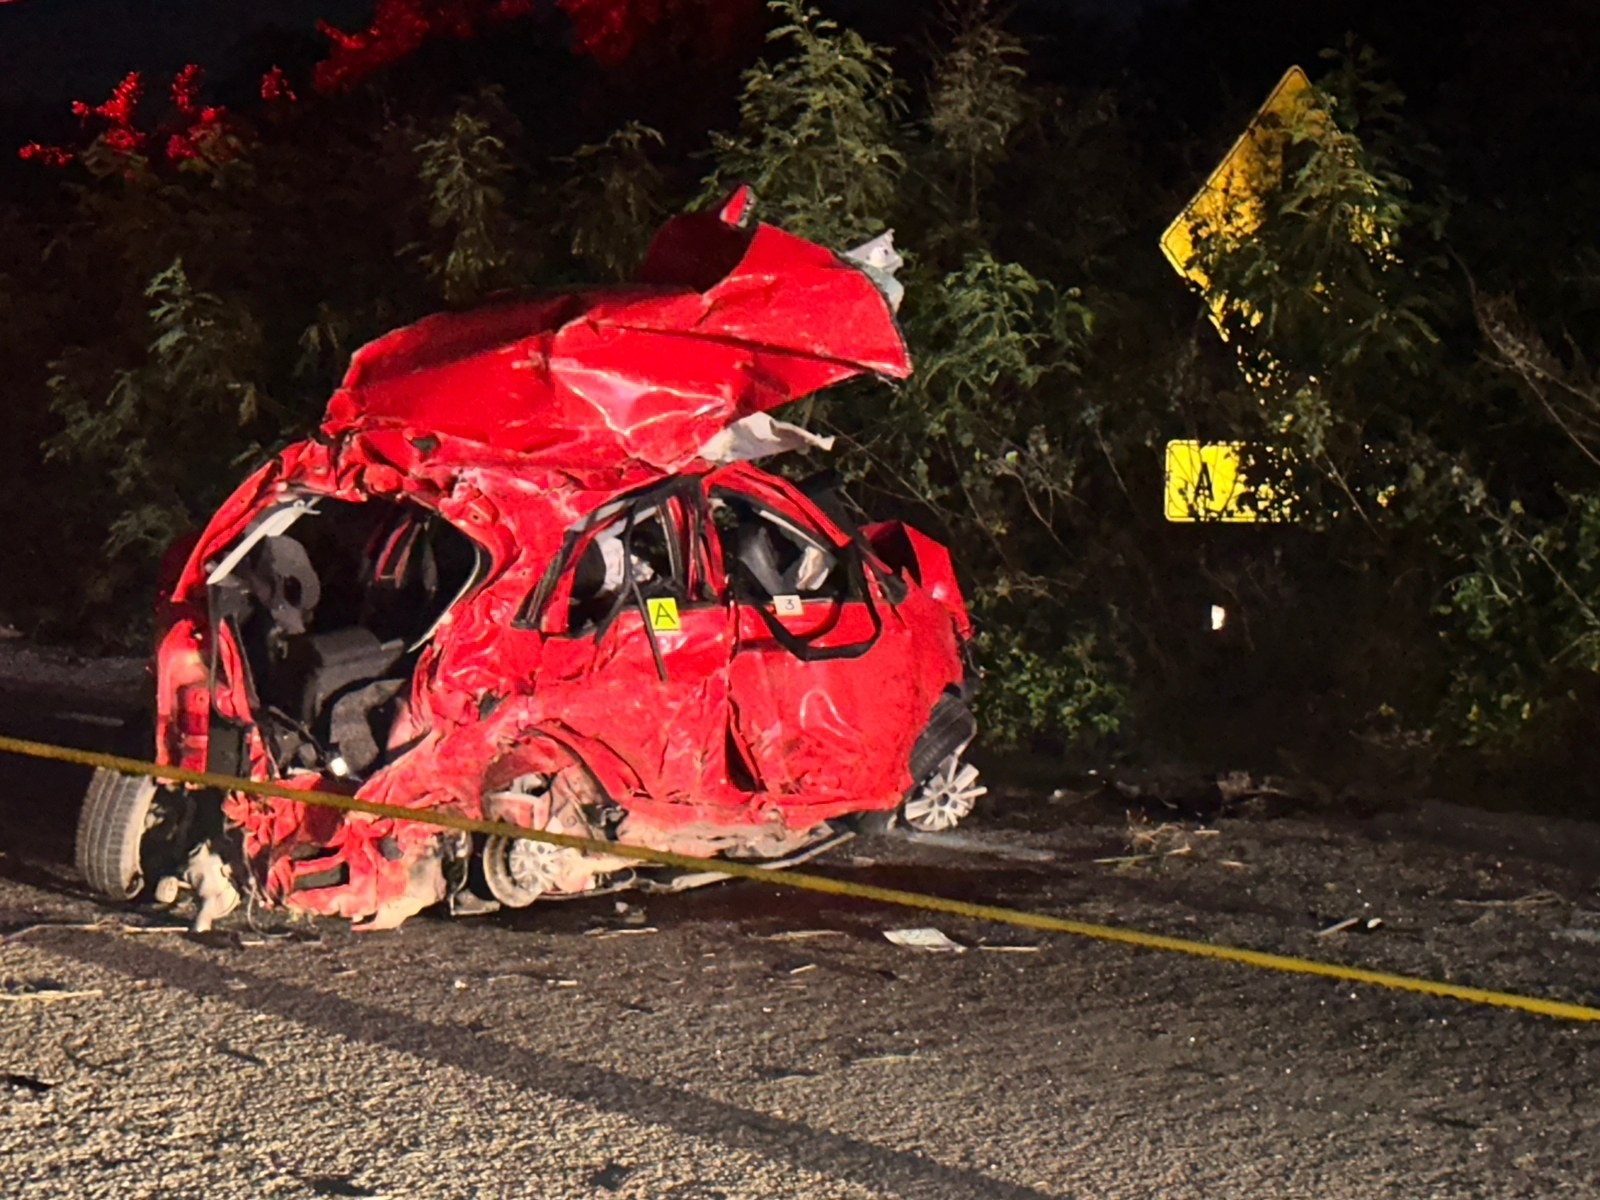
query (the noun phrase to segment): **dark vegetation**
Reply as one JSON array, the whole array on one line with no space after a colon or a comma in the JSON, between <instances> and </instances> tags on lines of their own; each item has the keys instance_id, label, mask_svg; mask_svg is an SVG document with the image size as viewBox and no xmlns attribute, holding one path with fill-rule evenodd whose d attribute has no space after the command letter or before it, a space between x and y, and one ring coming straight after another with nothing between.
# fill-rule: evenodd
<instances>
[{"instance_id":1,"label":"dark vegetation","mask_svg":"<svg viewBox=\"0 0 1600 1200\"><path fill-rule=\"evenodd\" d=\"M1588 362L1597 338L1600 14L1580 0L1555 0L1530 17L1486 1L1299 5L1202 0L1149 8L1131 28L1094 24L1040 1L1005 16L980 4L636 4L381 4L370 35L311 54L303 33L259 36L246 77L206 80L150 78L84 111L77 142L39 145L7 168L0 212L0 352L10 420L0 462L8 551L0 613L28 633L89 643L139 645L161 551L214 506L251 462L313 427L353 348L396 324L502 287L626 277L662 217L750 180L766 218L843 249L890 227L907 258L904 322L919 368L909 385L860 384L807 401L793 417L840 438L839 465L864 508L909 515L952 540L983 632L988 737L1048 749L1345 773L1362 784L1423 778L1478 795L1583 802L1600 668L1600 380ZM1201 247L1215 285L1236 301L1225 344L1155 243L1289 63L1305 65L1331 118L1291 121L1284 176L1256 236ZM1166 524L1161 513L1163 445L1175 436L1253 442L1289 464L1296 520L1279 525ZM434 14L395 54L396 12Z\"/></svg>"}]
</instances>

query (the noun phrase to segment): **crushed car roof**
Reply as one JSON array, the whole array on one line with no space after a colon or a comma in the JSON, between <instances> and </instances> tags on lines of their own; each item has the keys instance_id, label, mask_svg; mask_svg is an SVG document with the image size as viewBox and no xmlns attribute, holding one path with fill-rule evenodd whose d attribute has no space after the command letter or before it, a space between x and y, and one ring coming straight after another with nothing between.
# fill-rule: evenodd
<instances>
[{"instance_id":1,"label":"crushed car roof","mask_svg":"<svg viewBox=\"0 0 1600 1200\"><path fill-rule=\"evenodd\" d=\"M769 225L741 220L749 211L743 190L719 212L693 214L670 221L654 240L637 284L552 295L505 298L471 311L434 315L385 336L358 351L326 414L322 432L331 437L388 430L412 436L447 435L540 465L576 472L613 469L629 461L670 474L689 465L711 439L735 422L866 371L903 379L911 370L906 347L887 301L867 272L825 248Z\"/></svg>"}]
</instances>

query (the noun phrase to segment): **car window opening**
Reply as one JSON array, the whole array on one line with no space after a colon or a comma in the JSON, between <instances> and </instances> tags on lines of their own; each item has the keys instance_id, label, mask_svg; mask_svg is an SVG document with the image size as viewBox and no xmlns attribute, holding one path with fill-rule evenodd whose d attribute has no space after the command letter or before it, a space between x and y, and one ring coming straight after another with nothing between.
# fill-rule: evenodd
<instances>
[{"instance_id":1,"label":"car window opening","mask_svg":"<svg viewBox=\"0 0 1600 1200\"><path fill-rule=\"evenodd\" d=\"M740 498L721 494L712 499L712 517L735 599L764 604L781 595L844 601L850 593L849 572L842 567L840 556L793 525Z\"/></svg>"},{"instance_id":2,"label":"car window opening","mask_svg":"<svg viewBox=\"0 0 1600 1200\"><path fill-rule=\"evenodd\" d=\"M566 633L578 635L604 625L637 594L645 600L666 597L685 601L683 556L676 524L672 523L666 503L622 514L599 528L577 556L567 608Z\"/></svg>"},{"instance_id":3,"label":"car window opening","mask_svg":"<svg viewBox=\"0 0 1600 1200\"><path fill-rule=\"evenodd\" d=\"M482 557L473 542L441 517L411 503L378 500L352 503L324 500L317 509L304 512L290 530L260 538L209 591L213 614L232 628L248 669L252 705L269 750L279 767L324 770L339 776L364 777L412 741L408 710L409 683L420 651L445 613L476 579Z\"/></svg>"}]
</instances>

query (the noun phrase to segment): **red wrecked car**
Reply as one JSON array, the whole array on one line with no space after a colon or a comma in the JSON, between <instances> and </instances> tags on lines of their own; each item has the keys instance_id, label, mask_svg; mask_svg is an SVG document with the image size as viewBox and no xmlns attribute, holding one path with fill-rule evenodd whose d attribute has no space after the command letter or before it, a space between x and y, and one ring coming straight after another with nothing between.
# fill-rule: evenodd
<instances>
[{"instance_id":1,"label":"red wrecked car","mask_svg":"<svg viewBox=\"0 0 1600 1200\"><path fill-rule=\"evenodd\" d=\"M961 757L976 729L967 705L969 621L946 548L903 523L852 524L826 486L793 483L750 464L754 457L822 440L767 415L790 400L864 372L904 378L911 368L888 295L897 293L882 241L859 262L750 218L744 191L720 211L675 218L656 236L636 285L500 300L474 311L433 315L358 351L315 436L289 446L241 485L206 526L164 597L157 643L156 761L688 854L787 864L828 843L852 814L889 813L922 830L950 828L984 791ZM202 927L252 889L260 901L386 928L443 899L459 912L663 882L633 860L270 799L172 789L106 772L93 779L78 832L78 864L93 888L123 900L152 887L170 902L183 878L200 895Z\"/></svg>"}]
</instances>

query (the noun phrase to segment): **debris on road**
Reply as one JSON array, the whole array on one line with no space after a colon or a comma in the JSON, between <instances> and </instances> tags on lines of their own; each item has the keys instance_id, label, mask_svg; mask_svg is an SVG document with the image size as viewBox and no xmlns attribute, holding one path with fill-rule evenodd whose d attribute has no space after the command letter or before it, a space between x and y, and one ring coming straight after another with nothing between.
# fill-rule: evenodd
<instances>
[{"instance_id":1,"label":"debris on road","mask_svg":"<svg viewBox=\"0 0 1600 1200\"><path fill-rule=\"evenodd\" d=\"M1600 945L1600 929L1579 927L1571 927L1553 931L1552 936L1564 940L1595 945Z\"/></svg>"},{"instance_id":2,"label":"debris on road","mask_svg":"<svg viewBox=\"0 0 1600 1200\"><path fill-rule=\"evenodd\" d=\"M1195 826L1173 821L1154 822L1139 810L1132 810L1126 814L1127 826L1126 836L1130 853L1092 859L1095 865L1120 867L1180 857L1207 857L1196 853L1198 848L1221 836L1220 830ZM1237 867L1244 864L1230 861L1225 864Z\"/></svg>"},{"instance_id":3,"label":"debris on road","mask_svg":"<svg viewBox=\"0 0 1600 1200\"><path fill-rule=\"evenodd\" d=\"M1160 860L1171 857L1183 857L1192 853L1188 847L1162 853L1149 853L1097 858L1093 860L1095 865L1112 866L1119 867Z\"/></svg>"},{"instance_id":4,"label":"debris on road","mask_svg":"<svg viewBox=\"0 0 1600 1200\"><path fill-rule=\"evenodd\" d=\"M186 933L190 931L187 925L158 925L130 924L112 921L90 922L41 922L27 925L0 935L0 945L7 944L34 933L47 930L107 933L133 935L174 933Z\"/></svg>"},{"instance_id":5,"label":"debris on road","mask_svg":"<svg viewBox=\"0 0 1600 1200\"><path fill-rule=\"evenodd\" d=\"M1384 923L1381 917L1348 917L1335 922L1317 931L1316 937L1327 937L1347 931L1370 932L1382 927Z\"/></svg>"},{"instance_id":6,"label":"debris on road","mask_svg":"<svg viewBox=\"0 0 1600 1200\"><path fill-rule=\"evenodd\" d=\"M930 832L912 831L904 834L904 840L914 844L936 848L978 853L1025 862L1047 863L1054 862L1058 856L1053 851L1020 845L1006 840L945 832Z\"/></svg>"},{"instance_id":7,"label":"debris on road","mask_svg":"<svg viewBox=\"0 0 1600 1200\"><path fill-rule=\"evenodd\" d=\"M937 1060L938 1054L914 1051L910 1052L887 1052L867 1054L849 1060L847 1064L851 1067L915 1061L921 1059Z\"/></svg>"},{"instance_id":8,"label":"debris on road","mask_svg":"<svg viewBox=\"0 0 1600 1200\"><path fill-rule=\"evenodd\" d=\"M785 930L763 935L755 935L761 940L776 942L796 942L828 937L849 937L843 930L827 929L802 929L800 930Z\"/></svg>"},{"instance_id":9,"label":"debris on road","mask_svg":"<svg viewBox=\"0 0 1600 1200\"><path fill-rule=\"evenodd\" d=\"M1129 815L1128 836L1130 848L1137 853L1154 857L1187 854L1193 851L1194 840L1221 836L1218 830L1206 828L1192 828L1177 822L1153 823L1141 814L1136 812Z\"/></svg>"},{"instance_id":10,"label":"debris on road","mask_svg":"<svg viewBox=\"0 0 1600 1200\"><path fill-rule=\"evenodd\" d=\"M1517 911L1524 911L1543 907L1567 904L1566 899L1553 891L1539 890L1517 898L1499 899L1472 899L1456 898L1454 903L1462 906L1489 909L1507 909Z\"/></svg>"},{"instance_id":11,"label":"debris on road","mask_svg":"<svg viewBox=\"0 0 1600 1200\"><path fill-rule=\"evenodd\" d=\"M50 987L26 988L0 990L0 1002L9 1003L23 1003L32 1002L45 1003L88 998L97 998L103 995L103 991L99 989L72 990Z\"/></svg>"},{"instance_id":12,"label":"debris on road","mask_svg":"<svg viewBox=\"0 0 1600 1200\"><path fill-rule=\"evenodd\" d=\"M967 950L966 946L950 938L939 929L932 927L911 927L884 931L884 937L894 945L934 952L963 953Z\"/></svg>"}]
</instances>

